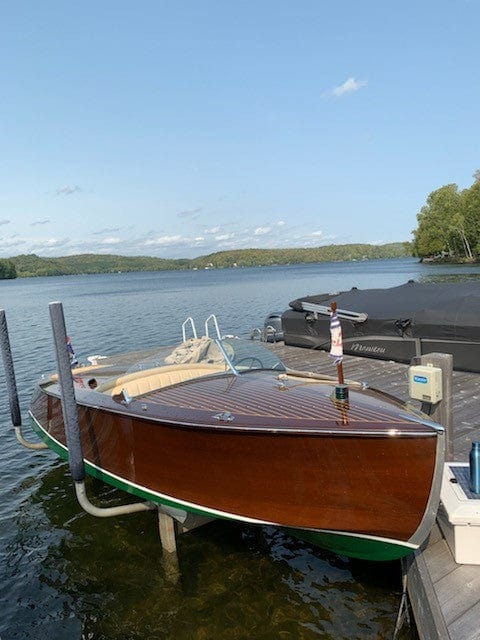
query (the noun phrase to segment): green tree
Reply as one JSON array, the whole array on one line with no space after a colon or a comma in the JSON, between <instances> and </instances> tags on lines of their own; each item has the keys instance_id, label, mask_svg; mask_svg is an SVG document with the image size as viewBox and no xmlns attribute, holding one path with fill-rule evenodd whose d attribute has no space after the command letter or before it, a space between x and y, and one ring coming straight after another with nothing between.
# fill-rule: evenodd
<instances>
[{"instance_id":1,"label":"green tree","mask_svg":"<svg viewBox=\"0 0 480 640\"><path fill-rule=\"evenodd\" d=\"M464 219L466 235L473 249L473 252L477 258L480 254L480 181L476 180L473 185L462 193Z\"/></svg>"},{"instance_id":2,"label":"green tree","mask_svg":"<svg viewBox=\"0 0 480 640\"><path fill-rule=\"evenodd\" d=\"M13 279L17 277L16 269L14 264L10 261L5 259L0 259L0 279Z\"/></svg>"},{"instance_id":3,"label":"green tree","mask_svg":"<svg viewBox=\"0 0 480 640\"><path fill-rule=\"evenodd\" d=\"M464 248L462 232L463 227L462 206L462 199L456 184L449 184L434 191L429 195L425 204L417 215L418 226L414 233L414 252L420 257L432 256L446 253L450 255L455 252L456 245Z\"/></svg>"}]
</instances>

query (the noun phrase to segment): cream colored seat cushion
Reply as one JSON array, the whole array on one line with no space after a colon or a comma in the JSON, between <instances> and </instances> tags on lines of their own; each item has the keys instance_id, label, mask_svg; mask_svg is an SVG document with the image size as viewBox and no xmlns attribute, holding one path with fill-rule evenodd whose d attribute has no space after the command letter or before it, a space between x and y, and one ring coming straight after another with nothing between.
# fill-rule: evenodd
<instances>
[{"instance_id":1,"label":"cream colored seat cushion","mask_svg":"<svg viewBox=\"0 0 480 640\"><path fill-rule=\"evenodd\" d=\"M113 395L117 395L124 391L131 397L139 396L172 385L199 377L225 372L225 367L216 365L200 364L174 365L137 372L120 377L96 389Z\"/></svg>"}]
</instances>

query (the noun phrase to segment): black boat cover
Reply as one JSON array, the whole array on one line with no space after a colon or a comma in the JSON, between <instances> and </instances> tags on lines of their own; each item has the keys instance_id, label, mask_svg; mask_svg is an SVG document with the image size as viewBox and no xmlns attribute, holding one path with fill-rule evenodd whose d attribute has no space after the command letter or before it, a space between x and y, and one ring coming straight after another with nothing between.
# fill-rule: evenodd
<instances>
[{"instance_id":1,"label":"black boat cover","mask_svg":"<svg viewBox=\"0 0 480 640\"><path fill-rule=\"evenodd\" d=\"M480 342L480 278L478 281L447 283L433 283L425 284L412 281L396 287L385 289L372 289L362 290L355 288L335 294L330 293L299 298L291 302L289 306L295 311L302 311L302 302L313 303L328 307L335 300L339 309L368 314L367 321L361 322L341 321L344 335L385 335ZM287 311L284 315L292 314Z\"/></svg>"}]
</instances>

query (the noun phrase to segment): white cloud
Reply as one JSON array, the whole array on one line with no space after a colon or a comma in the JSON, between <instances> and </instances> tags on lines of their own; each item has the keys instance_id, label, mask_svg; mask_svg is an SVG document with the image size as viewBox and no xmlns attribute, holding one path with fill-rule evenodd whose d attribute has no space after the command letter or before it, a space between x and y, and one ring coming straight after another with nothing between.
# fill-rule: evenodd
<instances>
[{"instance_id":1,"label":"white cloud","mask_svg":"<svg viewBox=\"0 0 480 640\"><path fill-rule=\"evenodd\" d=\"M22 245L26 243L26 241L22 239L13 237L15 238L0 238L0 250L5 250Z\"/></svg>"},{"instance_id":2,"label":"white cloud","mask_svg":"<svg viewBox=\"0 0 480 640\"><path fill-rule=\"evenodd\" d=\"M73 194L82 190L78 185L73 185L75 186L68 186L60 187L56 189L56 195L61 195L68 196Z\"/></svg>"},{"instance_id":3,"label":"white cloud","mask_svg":"<svg viewBox=\"0 0 480 640\"><path fill-rule=\"evenodd\" d=\"M29 227L32 233L19 239L18 235L6 234L0 240L0 255L6 257L23 253L34 253L45 256L57 256L87 253L114 253L118 255L147 255L168 258L195 257L227 249L258 248L279 248L323 245L332 241L328 228L323 230L306 224L291 224L285 219L276 218L257 221L257 226L249 225L247 220L237 217L233 220L226 220L217 222L208 227L191 225L180 227L167 227L152 229L108 226L89 229L85 235L75 233L75 237L60 236L56 237L48 235L49 225Z\"/></svg>"},{"instance_id":4,"label":"white cloud","mask_svg":"<svg viewBox=\"0 0 480 640\"><path fill-rule=\"evenodd\" d=\"M102 235L105 233L114 233L120 231L120 227L111 227L109 228L105 228L98 231L96 231L92 232L92 235Z\"/></svg>"},{"instance_id":5,"label":"white cloud","mask_svg":"<svg viewBox=\"0 0 480 640\"><path fill-rule=\"evenodd\" d=\"M41 238L29 239L28 244L28 253L37 253L40 255L47 253L57 256L66 254L70 246L70 240L68 237L64 238L54 238Z\"/></svg>"},{"instance_id":6,"label":"white cloud","mask_svg":"<svg viewBox=\"0 0 480 640\"><path fill-rule=\"evenodd\" d=\"M254 231L254 235L258 236L259 235L264 235L270 233L271 229L271 227L257 227Z\"/></svg>"},{"instance_id":7,"label":"white cloud","mask_svg":"<svg viewBox=\"0 0 480 640\"><path fill-rule=\"evenodd\" d=\"M53 238L37 241L37 245L40 246L51 247L55 247L61 245L65 243L65 239Z\"/></svg>"},{"instance_id":8,"label":"white cloud","mask_svg":"<svg viewBox=\"0 0 480 640\"><path fill-rule=\"evenodd\" d=\"M337 236L330 234L326 234L321 231L312 233L310 238L306 237L303 241L305 245L312 246L312 243L318 245L319 240L321 239L321 243L324 245L329 242L336 239Z\"/></svg>"},{"instance_id":9,"label":"white cloud","mask_svg":"<svg viewBox=\"0 0 480 640\"><path fill-rule=\"evenodd\" d=\"M168 246L175 245L188 244L189 239L183 237L179 235L169 236L165 235L155 239L144 241L145 246L150 246L154 245L159 246Z\"/></svg>"},{"instance_id":10,"label":"white cloud","mask_svg":"<svg viewBox=\"0 0 480 640\"><path fill-rule=\"evenodd\" d=\"M357 81L354 77L349 77L344 83L332 89L332 94L337 97L340 97L346 94L355 92L362 88L362 87L366 86L367 82L362 80Z\"/></svg>"},{"instance_id":11,"label":"white cloud","mask_svg":"<svg viewBox=\"0 0 480 640\"><path fill-rule=\"evenodd\" d=\"M2 226L10 223L10 220L9 220L4 219L0 220L0 226Z\"/></svg>"},{"instance_id":12,"label":"white cloud","mask_svg":"<svg viewBox=\"0 0 480 640\"><path fill-rule=\"evenodd\" d=\"M188 217L194 216L194 215L202 210L201 206L193 209L181 211L177 213L177 217L183 218Z\"/></svg>"},{"instance_id":13,"label":"white cloud","mask_svg":"<svg viewBox=\"0 0 480 640\"><path fill-rule=\"evenodd\" d=\"M49 219L45 218L43 219L32 222L30 226L35 226L48 224L50 221Z\"/></svg>"},{"instance_id":14,"label":"white cloud","mask_svg":"<svg viewBox=\"0 0 480 640\"><path fill-rule=\"evenodd\" d=\"M104 238L101 242L101 244L111 245L118 244L121 242L121 239L117 237L106 237L108 238Z\"/></svg>"}]
</instances>

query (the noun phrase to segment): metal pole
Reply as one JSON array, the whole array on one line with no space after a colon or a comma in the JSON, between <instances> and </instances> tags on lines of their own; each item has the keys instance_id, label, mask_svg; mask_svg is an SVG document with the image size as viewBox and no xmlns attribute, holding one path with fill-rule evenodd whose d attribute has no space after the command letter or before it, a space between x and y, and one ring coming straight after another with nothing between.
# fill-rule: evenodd
<instances>
[{"instance_id":1,"label":"metal pole","mask_svg":"<svg viewBox=\"0 0 480 640\"><path fill-rule=\"evenodd\" d=\"M70 358L67 346L67 338L63 308L61 302L51 302L49 306L52 327L56 354L60 386L62 407L69 458L70 471L75 482L82 482L85 478L85 471L78 419L78 413L71 371Z\"/></svg>"},{"instance_id":2,"label":"metal pole","mask_svg":"<svg viewBox=\"0 0 480 640\"><path fill-rule=\"evenodd\" d=\"M2 308L0 311L0 343L6 378L6 382L9 399L9 403L12 423L15 429L17 439L25 447L31 449L38 450L48 448L44 442L32 443L24 439L21 428L22 424L20 408L12 355L5 312Z\"/></svg>"},{"instance_id":3,"label":"metal pole","mask_svg":"<svg viewBox=\"0 0 480 640\"><path fill-rule=\"evenodd\" d=\"M2 308L0 311L0 326L1 344L2 356L5 370L10 409L12 422L14 426L21 426L21 416L18 395L15 378L14 368L10 345L5 312Z\"/></svg>"},{"instance_id":4,"label":"metal pole","mask_svg":"<svg viewBox=\"0 0 480 640\"><path fill-rule=\"evenodd\" d=\"M62 409L68 450L70 468L75 484L75 489L78 500L83 509L92 515L99 517L108 517L155 509L157 505L147 502L137 503L105 508L97 507L90 502L87 495L84 482L85 476L85 469L78 417L78 412L70 363L70 358L67 346L67 336L62 304L58 302L52 302L49 306L56 353L61 394Z\"/></svg>"}]
</instances>

